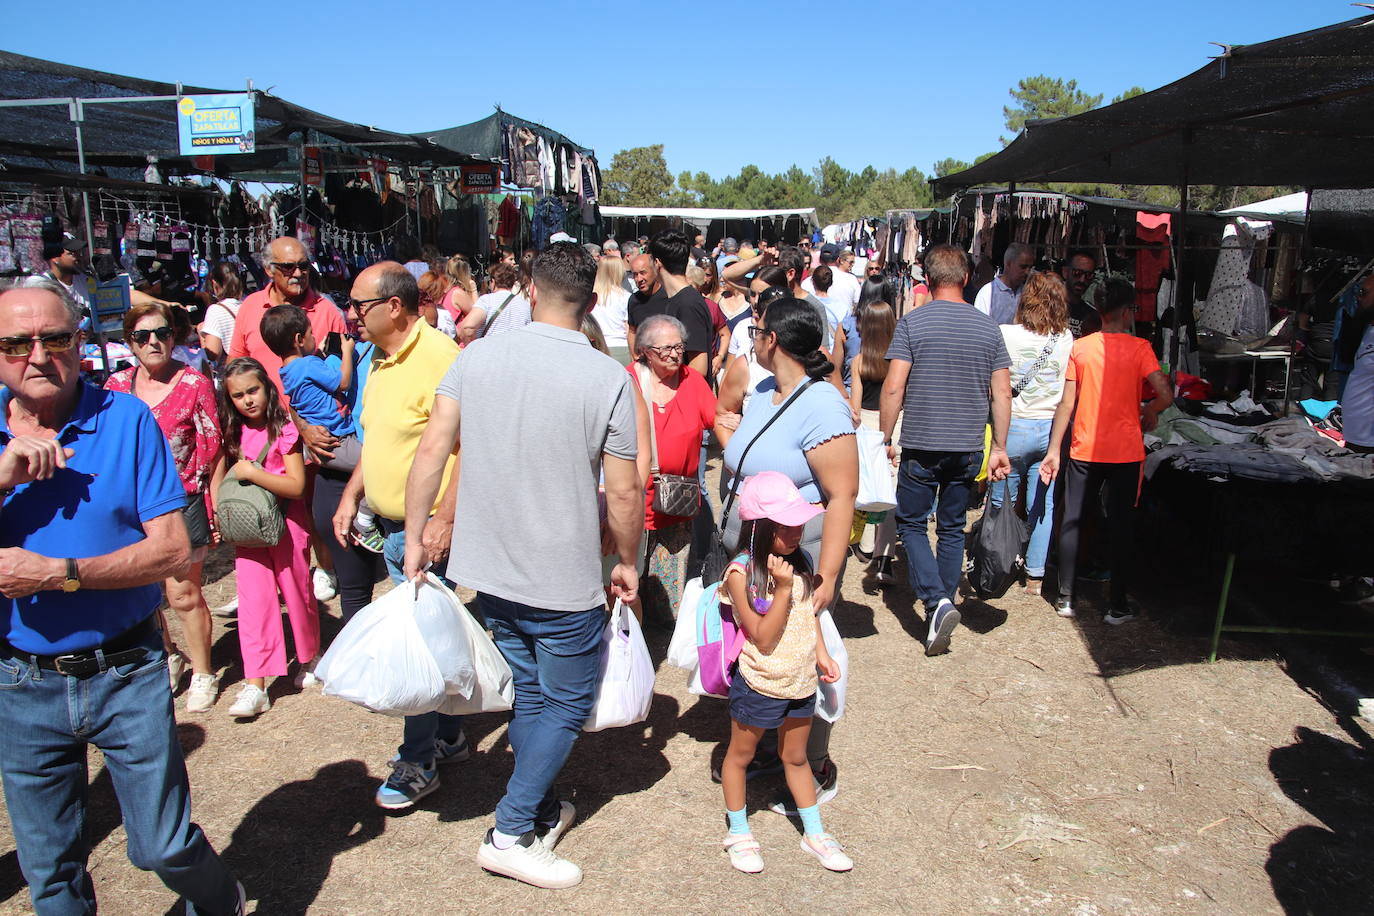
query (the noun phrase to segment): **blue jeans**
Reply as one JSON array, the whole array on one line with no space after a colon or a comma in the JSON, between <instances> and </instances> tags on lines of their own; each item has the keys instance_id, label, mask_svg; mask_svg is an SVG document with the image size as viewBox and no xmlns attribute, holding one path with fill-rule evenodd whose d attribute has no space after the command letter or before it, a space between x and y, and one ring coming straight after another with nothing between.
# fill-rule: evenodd
<instances>
[{"instance_id":1,"label":"blue jeans","mask_svg":"<svg viewBox=\"0 0 1374 916\"><path fill-rule=\"evenodd\" d=\"M515 699L508 737L515 759L514 770L495 812L496 830L508 835L521 835L532 829L537 821L557 818L558 796L554 784L593 706L600 666L601 637L607 621L605 610L597 607L581 613L543 610L478 592L477 601L491 628L493 639L512 670Z\"/></svg>"},{"instance_id":2,"label":"blue jeans","mask_svg":"<svg viewBox=\"0 0 1374 916\"><path fill-rule=\"evenodd\" d=\"M399 759L428 767L433 762L436 739L441 738L447 742L454 742L462 732L463 717L433 712L404 718L403 740L398 749ZM404 561L405 533L400 524L378 516L378 523L386 535L383 555L391 582L398 586L404 583ZM438 571L433 571L436 576L452 589L452 583Z\"/></svg>"},{"instance_id":3,"label":"blue jeans","mask_svg":"<svg viewBox=\"0 0 1374 916\"><path fill-rule=\"evenodd\" d=\"M72 916L96 912L94 889L86 868L89 850L84 832L88 777L87 745L100 747L118 799L126 831L128 857L137 868L154 871L167 887L187 900L187 914L231 914L238 904L235 879L190 816L190 789L176 728L161 635L153 628L142 644L148 651L143 661L112 668L80 680L38 667L22 655L0 657L0 771L22 872L28 883L37 916Z\"/></svg>"},{"instance_id":4,"label":"blue jeans","mask_svg":"<svg viewBox=\"0 0 1374 916\"><path fill-rule=\"evenodd\" d=\"M1029 535L1026 559L1026 575L1041 579L1044 575L1053 517L1053 487L1042 482L1039 476L1040 465L1048 450L1053 419L1021 419L1013 418L1010 423L1007 448L1012 470L1004 484L990 484L988 494L992 506L1001 506L1003 493L1010 493L1013 504L1020 491L1023 477L1027 482L1026 513Z\"/></svg>"},{"instance_id":5,"label":"blue jeans","mask_svg":"<svg viewBox=\"0 0 1374 916\"><path fill-rule=\"evenodd\" d=\"M954 598L962 573L965 535L964 528L970 493L982 463L982 451L950 452L903 449L897 479L897 526L902 535L913 591L931 612L941 600ZM927 521L933 506L936 516L937 551L932 555L927 536Z\"/></svg>"}]
</instances>

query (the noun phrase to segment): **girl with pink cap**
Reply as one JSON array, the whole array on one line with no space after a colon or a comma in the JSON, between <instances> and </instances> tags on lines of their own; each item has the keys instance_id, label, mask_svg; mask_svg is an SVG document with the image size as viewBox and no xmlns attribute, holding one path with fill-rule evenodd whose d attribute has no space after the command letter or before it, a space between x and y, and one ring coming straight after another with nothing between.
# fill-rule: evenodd
<instances>
[{"instance_id":1,"label":"girl with pink cap","mask_svg":"<svg viewBox=\"0 0 1374 916\"><path fill-rule=\"evenodd\" d=\"M806 502L792 481L779 471L764 471L745 480L740 495L741 551L726 568L721 587L721 605L729 605L745 638L730 688L731 740L720 772L730 831L723 842L734 868L751 874L762 870L761 847L749 830L745 800L746 769L765 730L777 728L779 755L804 828L801 847L832 871L847 871L854 866L836 839L823 831L814 778L807 757L807 744L815 706L818 673L828 683L839 679L839 667L827 652L817 622L808 558L800 549L803 525L824 512L823 507Z\"/></svg>"}]
</instances>

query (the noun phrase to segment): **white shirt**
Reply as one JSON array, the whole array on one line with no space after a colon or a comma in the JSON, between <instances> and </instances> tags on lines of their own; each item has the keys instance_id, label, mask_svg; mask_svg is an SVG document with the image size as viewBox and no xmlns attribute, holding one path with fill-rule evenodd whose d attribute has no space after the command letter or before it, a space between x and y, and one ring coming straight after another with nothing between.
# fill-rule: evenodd
<instances>
[{"instance_id":1,"label":"white shirt","mask_svg":"<svg viewBox=\"0 0 1374 916\"><path fill-rule=\"evenodd\" d=\"M854 310L860 296L862 285L857 277L832 266L832 285L827 295L839 311L841 318ZM802 282L802 289L816 296L813 282L809 276Z\"/></svg>"},{"instance_id":2,"label":"white shirt","mask_svg":"<svg viewBox=\"0 0 1374 916\"><path fill-rule=\"evenodd\" d=\"M207 310L201 326L201 333L217 337L220 341L223 349L226 354L233 335L236 315L240 305L239 299L228 298L212 304Z\"/></svg>"},{"instance_id":3,"label":"white shirt","mask_svg":"<svg viewBox=\"0 0 1374 916\"><path fill-rule=\"evenodd\" d=\"M1044 350L1050 337L1033 333L1020 324L1005 324L1000 326L1010 359L1010 379L1014 389L1021 385L1021 391L1012 401L1012 418L1017 419L1051 420L1062 398L1073 337L1067 329L1059 335L1043 366L1032 379L1026 380L1025 376Z\"/></svg>"},{"instance_id":4,"label":"white shirt","mask_svg":"<svg viewBox=\"0 0 1374 916\"><path fill-rule=\"evenodd\" d=\"M602 333L608 347L623 347L628 345L627 328L627 311L629 294L622 289L613 289L604 300L599 297L591 313Z\"/></svg>"},{"instance_id":5,"label":"white shirt","mask_svg":"<svg viewBox=\"0 0 1374 916\"><path fill-rule=\"evenodd\" d=\"M752 347L752 341L749 331L754 325L753 316L737 324L732 331L727 355L734 356L748 352Z\"/></svg>"}]
</instances>

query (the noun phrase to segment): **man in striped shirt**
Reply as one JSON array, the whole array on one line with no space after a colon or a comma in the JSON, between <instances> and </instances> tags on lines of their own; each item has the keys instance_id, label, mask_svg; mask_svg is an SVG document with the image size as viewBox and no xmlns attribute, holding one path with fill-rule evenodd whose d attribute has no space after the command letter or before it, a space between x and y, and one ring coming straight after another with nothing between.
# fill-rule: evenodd
<instances>
[{"instance_id":1,"label":"man in striped shirt","mask_svg":"<svg viewBox=\"0 0 1374 916\"><path fill-rule=\"evenodd\" d=\"M880 426L891 455L901 459L898 487L897 526L902 535L913 590L925 605L928 625L926 655L946 653L951 635L961 618L953 603L962 571L965 520L970 492L982 464L985 428L991 414L992 438L987 464L990 481L1005 479L1011 467L1005 448L1011 408L1010 361L999 326L961 298L969 275L967 255L947 243L930 249L923 264L934 299L900 319L886 356L890 362L880 401ZM927 519L933 508L936 514L937 550L932 554L927 537ZM899 410L903 413L900 443L891 442Z\"/></svg>"}]
</instances>

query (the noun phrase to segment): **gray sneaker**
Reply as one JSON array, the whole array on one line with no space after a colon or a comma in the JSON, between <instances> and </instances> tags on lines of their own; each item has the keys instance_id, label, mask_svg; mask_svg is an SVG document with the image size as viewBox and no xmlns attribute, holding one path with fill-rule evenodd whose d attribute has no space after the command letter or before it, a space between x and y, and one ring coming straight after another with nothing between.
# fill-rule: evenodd
<instances>
[{"instance_id":1,"label":"gray sneaker","mask_svg":"<svg viewBox=\"0 0 1374 916\"><path fill-rule=\"evenodd\" d=\"M941 599L929 617L928 632L925 642L927 656L934 656L948 652L953 632L961 620L960 614L949 599Z\"/></svg>"},{"instance_id":2,"label":"gray sneaker","mask_svg":"<svg viewBox=\"0 0 1374 916\"><path fill-rule=\"evenodd\" d=\"M1124 608L1118 609L1114 608L1107 611L1103 619L1106 624L1115 626L1136 620L1138 615L1128 608Z\"/></svg>"}]
</instances>

